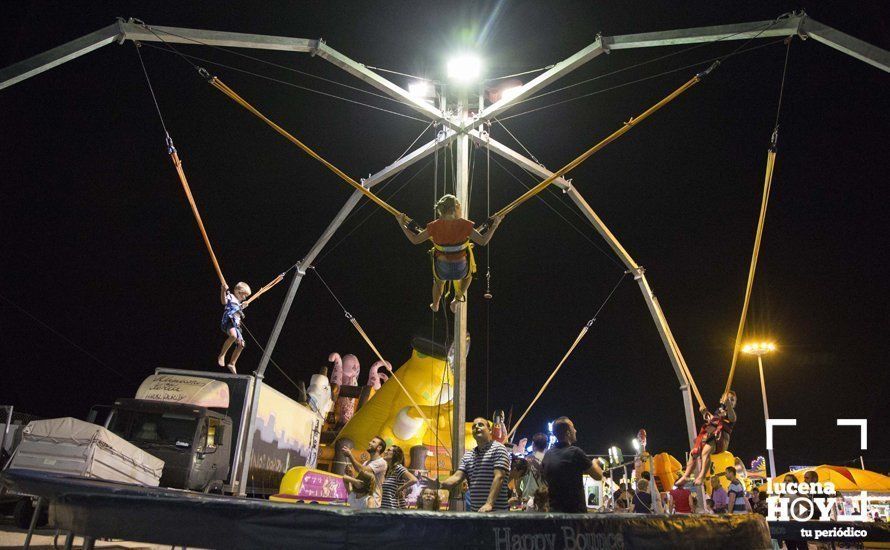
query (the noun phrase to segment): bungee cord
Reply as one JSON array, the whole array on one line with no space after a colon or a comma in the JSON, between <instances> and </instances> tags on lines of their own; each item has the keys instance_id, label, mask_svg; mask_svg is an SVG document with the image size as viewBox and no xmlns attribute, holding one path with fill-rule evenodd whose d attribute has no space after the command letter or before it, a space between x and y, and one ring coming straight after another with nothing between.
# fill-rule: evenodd
<instances>
[{"instance_id":1,"label":"bungee cord","mask_svg":"<svg viewBox=\"0 0 890 550\"><path fill-rule=\"evenodd\" d=\"M420 416L430 431L432 431L437 441L446 451L450 458L451 453L441 440L437 431L421 408L396 374L394 370L388 366L388 364L376 346L367 334L357 319L347 310L343 304L323 278L315 266L308 266L316 275L333 298L343 311L346 318L352 325L388 371L411 403L414 409Z\"/></svg>"},{"instance_id":2,"label":"bungee cord","mask_svg":"<svg viewBox=\"0 0 890 550\"><path fill-rule=\"evenodd\" d=\"M730 369L724 389L724 393L730 392L738 360L750 302L761 245L776 159L779 123L789 60L792 37L788 37L787 42L774 126L768 149L761 204L757 226L742 308L734 346Z\"/></svg>"},{"instance_id":3,"label":"bungee cord","mask_svg":"<svg viewBox=\"0 0 890 550\"><path fill-rule=\"evenodd\" d=\"M578 166L594 154L627 132L639 123L647 118L699 82L712 71L716 68L719 62L715 62L707 69L697 74L667 96L636 117L629 120L620 128L590 148L570 162L555 172L528 191L495 213L493 218L506 216L517 207L542 191L556 180Z\"/></svg>"},{"instance_id":4,"label":"bungee cord","mask_svg":"<svg viewBox=\"0 0 890 550\"><path fill-rule=\"evenodd\" d=\"M135 49L149 90L160 121L165 134L165 141L168 153L175 168L206 248L210 256L215 271L222 286L228 289L228 285L214 251L209 237L190 187L177 150L166 126L164 118L140 50L140 44L134 42ZM299 264L295 264L275 277L250 298L244 302L243 307L247 307L251 302L283 280L287 273Z\"/></svg>"},{"instance_id":5,"label":"bungee cord","mask_svg":"<svg viewBox=\"0 0 890 550\"><path fill-rule=\"evenodd\" d=\"M624 272L619 279L593 316L585 325L581 330L567 351L541 387L531 402L509 432L506 439L507 441L511 441L522 422L541 396L575 349L593 325L605 306L612 297L629 272Z\"/></svg>"}]
</instances>

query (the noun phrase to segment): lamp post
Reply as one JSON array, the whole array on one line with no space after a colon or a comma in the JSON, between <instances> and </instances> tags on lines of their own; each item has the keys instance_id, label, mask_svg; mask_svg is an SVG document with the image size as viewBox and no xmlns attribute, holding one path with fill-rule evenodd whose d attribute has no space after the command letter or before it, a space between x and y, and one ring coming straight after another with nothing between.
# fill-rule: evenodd
<instances>
[{"instance_id":1,"label":"lamp post","mask_svg":"<svg viewBox=\"0 0 890 550\"><path fill-rule=\"evenodd\" d=\"M776 350L776 345L772 342L757 342L746 344L742 349L743 353L756 356L758 361L760 380L765 421L769 420L768 408L764 374L762 359L763 356ZM773 449L767 449L768 453L770 470L770 478L776 477L776 469Z\"/></svg>"}]
</instances>

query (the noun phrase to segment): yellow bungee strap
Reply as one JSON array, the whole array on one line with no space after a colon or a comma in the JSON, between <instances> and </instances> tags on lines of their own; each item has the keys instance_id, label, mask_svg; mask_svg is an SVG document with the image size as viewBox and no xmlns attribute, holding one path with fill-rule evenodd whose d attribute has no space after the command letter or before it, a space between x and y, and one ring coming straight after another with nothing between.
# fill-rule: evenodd
<instances>
[{"instance_id":1,"label":"yellow bungee strap","mask_svg":"<svg viewBox=\"0 0 890 550\"><path fill-rule=\"evenodd\" d=\"M586 151L563 167L494 214L491 218L504 216L526 201L542 191L558 178L575 168L591 156L615 140L687 90L699 82L715 68L719 62L715 62L706 70L696 75L677 89L635 118L632 118L616 131Z\"/></svg>"},{"instance_id":2,"label":"yellow bungee strap","mask_svg":"<svg viewBox=\"0 0 890 550\"><path fill-rule=\"evenodd\" d=\"M734 347L730 371L725 386L724 393L730 391L734 377L743 334L746 323L746 318L752 292L761 243L773 175L776 159L776 143L777 132L774 131L771 145L768 151L761 206L746 287L741 315Z\"/></svg>"},{"instance_id":3,"label":"yellow bungee strap","mask_svg":"<svg viewBox=\"0 0 890 550\"><path fill-rule=\"evenodd\" d=\"M281 135L296 145L310 156L321 163L344 181L364 195L370 200L397 218L405 215L390 205L325 159L259 111L216 77L211 75L201 68L199 72L216 88L240 105L263 121ZM406 217L407 221L411 223L411 219Z\"/></svg>"}]
</instances>

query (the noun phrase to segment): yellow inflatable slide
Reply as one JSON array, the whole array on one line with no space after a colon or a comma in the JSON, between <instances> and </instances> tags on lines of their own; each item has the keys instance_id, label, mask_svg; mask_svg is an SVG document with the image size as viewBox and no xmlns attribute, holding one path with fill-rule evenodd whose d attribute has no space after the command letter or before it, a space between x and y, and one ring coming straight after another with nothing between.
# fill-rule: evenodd
<instances>
[{"instance_id":1,"label":"yellow inflatable slide","mask_svg":"<svg viewBox=\"0 0 890 550\"><path fill-rule=\"evenodd\" d=\"M390 379L355 414L338 435L337 440L349 439L357 449L363 449L372 438L379 435L390 445L399 445L408 456L412 448L423 444L434 454L426 460L428 470L444 469L446 473L450 465L446 450L450 453L451 441L452 390L453 380L451 370L444 359L426 354L413 347L411 356L395 373L429 421L429 426L417 411L396 380ZM470 449L475 447L468 422L465 427L465 448Z\"/></svg>"}]
</instances>

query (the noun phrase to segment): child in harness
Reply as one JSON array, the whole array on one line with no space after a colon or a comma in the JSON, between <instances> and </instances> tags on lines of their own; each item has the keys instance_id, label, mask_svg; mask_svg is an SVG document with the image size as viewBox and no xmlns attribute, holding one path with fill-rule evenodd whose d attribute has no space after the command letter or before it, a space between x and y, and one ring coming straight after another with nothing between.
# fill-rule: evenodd
<instances>
[{"instance_id":1,"label":"child in harness","mask_svg":"<svg viewBox=\"0 0 890 550\"><path fill-rule=\"evenodd\" d=\"M736 420L735 406L737 399L734 391L730 391L724 394L714 415L704 408L701 410L705 423L701 428L695 440L686 469L682 477L677 480L675 486L680 487L689 479L696 465L700 463L700 470L693 483L695 485L701 485L710 467L712 454L724 452L728 449L731 433Z\"/></svg>"},{"instance_id":2,"label":"child in harness","mask_svg":"<svg viewBox=\"0 0 890 550\"><path fill-rule=\"evenodd\" d=\"M401 228L409 240L414 244L420 244L428 240L432 241L434 247L430 250L434 279L430 309L437 312L447 282L453 282L455 293L450 305L452 312L456 311L457 303L466 301L466 293L476 269L473 251L473 243L483 246L487 245L503 218L499 217L493 218L489 229L483 234L476 230L473 222L463 218L461 204L454 195L446 194L436 204L437 219L431 222L420 233L415 233L407 227L407 219L403 214L398 220Z\"/></svg>"}]
</instances>

